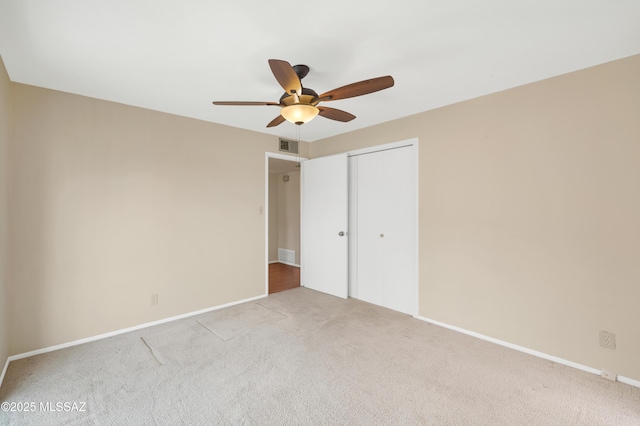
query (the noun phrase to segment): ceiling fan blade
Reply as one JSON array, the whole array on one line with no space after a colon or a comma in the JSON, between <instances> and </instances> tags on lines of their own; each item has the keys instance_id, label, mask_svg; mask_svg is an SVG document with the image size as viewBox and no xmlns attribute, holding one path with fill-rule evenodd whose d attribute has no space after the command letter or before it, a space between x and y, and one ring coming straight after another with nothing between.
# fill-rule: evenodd
<instances>
[{"instance_id":1,"label":"ceiling fan blade","mask_svg":"<svg viewBox=\"0 0 640 426\"><path fill-rule=\"evenodd\" d=\"M285 118L281 115L279 115L269 123L268 124L266 127L268 128L270 127L274 127L284 122L285 120Z\"/></svg>"},{"instance_id":2,"label":"ceiling fan blade","mask_svg":"<svg viewBox=\"0 0 640 426\"><path fill-rule=\"evenodd\" d=\"M234 101L214 101L213 103L214 105L235 106L266 106L264 105L271 106L280 106L280 104L279 103L269 102L254 102Z\"/></svg>"},{"instance_id":3,"label":"ceiling fan blade","mask_svg":"<svg viewBox=\"0 0 640 426\"><path fill-rule=\"evenodd\" d=\"M285 61L273 59L269 59L268 62L274 76L278 82L289 95L295 91L298 95L302 94L302 87L300 79L291 65Z\"/></svg>"},{"instance_id":4,"label":"ceiling fan blade","mask_svg":"<svg viewBox=\"0 0 640 426\"><path fill-rule=\"evenodd\" d=\"M319 115L324 117L330 119L343 122L349 122L357 117L345 111L333 108L325 107L318 107L319 111Z\"/></svg>"},{"instance_id":5,"label":"ceiling fan blade","mask_svg":"<svg viewBox=\"0 0 640 426\"><path fill-rule=\"evenodd\" d=\"M360 96L382 90L394 86L394 79L390 76L385 76L354 83L332 90L321 95L319 98L322 101L336 100Z\"/></svg>"}]
</instances>

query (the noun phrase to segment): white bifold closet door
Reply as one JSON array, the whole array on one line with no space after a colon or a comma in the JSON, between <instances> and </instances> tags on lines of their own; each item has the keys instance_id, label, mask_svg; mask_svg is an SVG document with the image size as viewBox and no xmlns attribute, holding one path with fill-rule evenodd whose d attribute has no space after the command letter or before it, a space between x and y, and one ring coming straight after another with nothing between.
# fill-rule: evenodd
<instances>
[{"instance_id":1,"label":"white bifold closet door","mask_svg":"<svg viewBox=\"0 0 640 426\"><path fill-rule=\"evenodd\" d=\"M416 259L417 255L416 184L414 152L413 146L404 147L350 157L352 225L355 229L352 234L351 263L351 290L352 296L365 301L410 314L415 314L416 306Z\"/></svg>"}]
</instances>

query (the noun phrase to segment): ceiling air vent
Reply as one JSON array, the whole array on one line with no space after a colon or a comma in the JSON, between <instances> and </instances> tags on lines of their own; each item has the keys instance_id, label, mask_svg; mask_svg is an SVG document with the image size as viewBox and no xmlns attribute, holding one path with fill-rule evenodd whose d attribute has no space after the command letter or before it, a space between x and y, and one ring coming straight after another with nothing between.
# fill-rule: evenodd
<instances>
[{"instance_id":1,"label":"ceiling air vent","mask_svg":"<svg viewBox=\"0 0 640 426\"><path fill-rule=\"evenodd\" d=\"M298 153L298 142L296 141L292 141L283 139L279 139L279 151L291 153L296 154Z\"/></svg>"}]
</instances>

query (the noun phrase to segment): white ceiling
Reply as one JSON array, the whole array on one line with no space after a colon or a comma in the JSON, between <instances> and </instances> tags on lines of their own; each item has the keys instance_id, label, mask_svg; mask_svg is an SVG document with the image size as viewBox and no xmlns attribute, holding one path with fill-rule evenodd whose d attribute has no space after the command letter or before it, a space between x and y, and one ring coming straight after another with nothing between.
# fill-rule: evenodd
<instances>
[{"instance_id":1,"label":"white ceiling","mask_svg":"<svg viewBox=\"0 0 640 426\"><path fill-rule=\"evenodd\" d=\"M351 112L358 118L346 124L319 117L300 128L300 139L312 141L539 80L640 53L640 0L415 0L371 1L195 0L0 0L0 52L12 81L88 96L291 138L297 137L296 126L287 122L269 130L264 126L280 112L276 106L240 107L212 106L211 101L237 100L277 102L283 92L270 71L267 60L271 58L309 65L311 71L302 84L320 93L360 80L391 74L397 83L390 89L360 97L322 104Z\"/></svg>"}]
</instances>

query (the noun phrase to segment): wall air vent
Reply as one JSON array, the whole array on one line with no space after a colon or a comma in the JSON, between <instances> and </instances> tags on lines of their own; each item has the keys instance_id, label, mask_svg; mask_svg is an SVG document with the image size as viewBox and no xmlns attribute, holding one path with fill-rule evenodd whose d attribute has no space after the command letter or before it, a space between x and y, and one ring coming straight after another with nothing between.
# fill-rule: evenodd
<instances>
[{"instance_id":1,"label":"wall air vent","mask_svg":"<svg viewBox=\"0 0 640 426\"><path fill-rule=\"evenodd\" d=\"M279 139L279 151L296 154L298 153L298 142L296 141L292 141L283 139Z\"/></svg>"}]
</instances>

